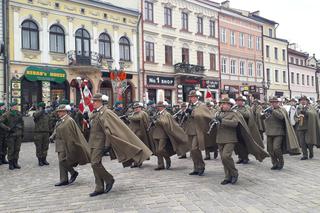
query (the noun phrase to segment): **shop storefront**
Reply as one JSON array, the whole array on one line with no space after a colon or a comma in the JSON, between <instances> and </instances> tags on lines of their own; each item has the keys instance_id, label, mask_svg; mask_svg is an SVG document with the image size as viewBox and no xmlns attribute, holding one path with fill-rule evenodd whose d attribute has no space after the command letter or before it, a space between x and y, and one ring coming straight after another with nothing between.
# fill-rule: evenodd
<instances>
[{"instance_id":1,"label":"shop storefront","mask_svg":"<svg viewBox=\"0 0 320 213\"><path fill-rule=\"evenodd\" d=\"M176 89L175 85L175 81L174 77L157 76L151 75L147 75L147 100L150 100L156 102L165 100L166 101L170 104L171 104L176 101L173 97L174 93Z\"/></svg>"},{"instance_id":2,"label":"shop storefront","mask_svg":"<svg viewBox=\"0 0 320 213\"><path fill-rule=\"evenodd\" d=\"M247 85L243 84L245 85L224 85L222 90L221 91L222 97L236 98L240 95L246 96L249 100L250 101L254 100L255 99L259 99L259 100L263 99L263 88L255 85Z\"/></svg>"},{"instance_id":3,"label":"shop storefront","mask_svg":"<svg viewBox=\"0 0 320 213\"><path fill-rule=\"evenodd\" d=\"M191 90L198 90L200 89L201 77L185 76L181 76L179 80L178 91L178 100L182 100L184 102L189 102L188 95L190 91ZM205 94L205 92L201 90L202 96L200 99L202 101Z\"/></svg>"},{"instance_id":4,"label":"shop storefront","mask_svg":"<svg viewBox=\"0 0 320 213\"><path fill-rule=\"evenodd\" d=\"M201 80L200 83L200 91L204 93L204 96L208 90L211 92L212 96L212 98L217 100L218 98L219 100L219 80Z\"/></svg>"},{"instance_id":5,"label":"shop storefront","mask_svg":"<svg viewBox=\"0 0 320 213\"><path fill-rule=\"evenodd\" d=\"M13 77L11 84L11 97L12 101L16 101L21 107L21 111L25 112L31 108L32 106L36 106L38 102L42 101L46 103L46 105L50 105L56 100L69 99L69 89L70 89L68 81L66 79L67 76L65 70L60 68L44 67L32 66L28 66L25 70L24 75L19 79Z\"/></svg>"}]
</instances>

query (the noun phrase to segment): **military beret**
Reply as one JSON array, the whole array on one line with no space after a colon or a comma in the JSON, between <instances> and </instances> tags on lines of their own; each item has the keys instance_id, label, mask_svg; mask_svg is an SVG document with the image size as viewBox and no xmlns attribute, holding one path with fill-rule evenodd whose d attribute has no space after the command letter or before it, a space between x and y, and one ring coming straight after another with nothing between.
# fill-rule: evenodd
<instances>
[{"instance_id":1,"label":"military beret","mask_svg":"<svg viewBox=\"0 0 320 213\"><path fill-rule=\"evenodd\" d=\"M17 105L17 102L11 102L10 105L12 107Z\"/></svg>"},{"instance_id":2,"label":"military beret","mask_svg":"<svg viewBox=\"0 0 320 213\"><path fill-rule=\"evenodd\" d=\"M63 99L60 103L60 104L64 104L65 105L69 104L69 100L65 99Z\"/></svg>"},{"instance_id":3,"label":"military beret","mask_svg":"<svg viewBox=\"0 0 320 213\"><path fill-rule=\"evenodd\" d=\"M38 105L38 107L45 107L45 103L43 102L39 102Z\"/></svg>"},{"instance_id":4,"label":"military beret","mask_svg":"<svg viewBox=\"0 0 320 213\"><path fill-rule=\"evenodd\" d=\"M151 100L147 103L148 106L151 105L155 104L155 102Z\"/></svg>"}]
</instances>

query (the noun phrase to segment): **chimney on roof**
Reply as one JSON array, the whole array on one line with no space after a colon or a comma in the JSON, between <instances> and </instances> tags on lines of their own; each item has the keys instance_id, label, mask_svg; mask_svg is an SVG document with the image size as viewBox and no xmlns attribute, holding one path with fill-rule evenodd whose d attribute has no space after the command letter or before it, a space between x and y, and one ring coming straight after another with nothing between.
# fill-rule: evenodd
<instances>
[{"instance_id":1,"label":"chimney on roof","mask_svg":"<svg viewBox=\"0 0 320 213\"><path fill-rule=\"evenodd\" d=\"M221 2L221 6L226 8L230 8L230 1L228 0Z\"/></svg>"},{"instance_id":2,"label":"chimney on roof","mask_svg":"<svg viewBox=\"0 0 320 213\"><path fill-rule=\"evenodd\" d=\"M260 11L258 10L251 13L253 15L260 16Z\"/></svg>"}]
</instances>

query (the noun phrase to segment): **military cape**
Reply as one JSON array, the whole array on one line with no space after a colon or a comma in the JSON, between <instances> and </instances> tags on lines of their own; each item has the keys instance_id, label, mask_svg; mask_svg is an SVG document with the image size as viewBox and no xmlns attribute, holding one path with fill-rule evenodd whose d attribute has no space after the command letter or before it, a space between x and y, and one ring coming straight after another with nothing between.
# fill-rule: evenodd
<instances>
[{"instance_id":1,"label":"military cape","mask_svg":"<svg viewBox=\"0 0 320 213\"><path fill-rule=\"evenodd\" d=\"M188 144L188 138L184 131L178 124L170 113L166 111L164 111L162 115L158 118L157 123L157 124L161 126L169 138L173 150L170 152L169 150L170 155L174 155L175 153L178 155L182 155L186 154L186 152L190 151L190 144Z\"/></svg>"},{"instance_id":2,"label":"military cape","mask_svg":"<svg viewBox=\"0 0 320 213\"><path fill-rule=\"evenodd\" d=\"M134 162L140 164L151 156L152 154L151 150L138 138L124 122L122 122L120 118L113 112L107 108L103 107L99 112L100 113L99 117L99 121L101 126L104 130L106 137L106 145L111 147L110 153L111 159L118 159L119 162L123 164L124 167L130 166Z\"/></svg>"},{"instance_id":3,"label":"military cape","mask_svg":"<svg viewBox=\"0 0 320 213\"><path fill-rule=\"evenodd\" d=\"M60 125L56 127L56 134L60 135L64 142L64 149L66 153L66 160L68 164L74 166L78 164L80 165L84 165L88 163L90 163L90 153L89 149L88 144L81 131L75 121L68 115L67 115L65 119Z\"/></svg>"}]
</instances>

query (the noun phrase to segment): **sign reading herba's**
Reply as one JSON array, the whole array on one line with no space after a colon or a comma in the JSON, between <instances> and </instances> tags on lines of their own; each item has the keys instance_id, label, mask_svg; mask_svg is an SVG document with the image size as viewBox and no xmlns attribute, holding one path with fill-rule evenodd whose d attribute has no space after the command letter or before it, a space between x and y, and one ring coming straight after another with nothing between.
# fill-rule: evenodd
<instances>
[{"instance_id":1,"label":"sign reading herba's","mask_svg":"<svg viewBox=\"0 0 320 213\"><path fill-rule=\"evenodd\" d=\"M58 83L63 83L66 79L66 72L62 69L58 68L40 67L32 66L30 66L26 68L25 74L25 78L30 81L50 81Z\"/></svg>"}]
</instances>

